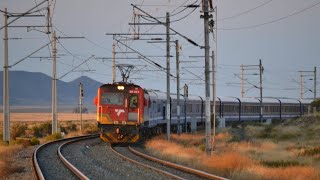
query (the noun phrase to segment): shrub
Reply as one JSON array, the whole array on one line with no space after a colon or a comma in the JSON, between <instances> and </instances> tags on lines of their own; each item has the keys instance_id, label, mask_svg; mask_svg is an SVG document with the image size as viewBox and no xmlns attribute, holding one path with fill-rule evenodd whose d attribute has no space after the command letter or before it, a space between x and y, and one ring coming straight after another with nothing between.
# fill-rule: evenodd
<instances>
[{"instance_id":1,"label":"shrub","mask_svg":"<svg viewBox=\"0 0 320 180\"><path fill-rule=\"evenodd\" d=\"M205 152L206 148L206 145L205 144L201 144L198 146L201 151Z\"/></svg>"},{"instance_id":2,"label":"shrub","mask_svg":"<svg viewBox=\"0 0 320 180\"><path fill-rule=\"evenodd\" d=\"M66 131L77 131L77 125L76 124L71 122L72 123L68 123L66 127L65 126Z\"/></svg>"},{"instance_id":3,"label":"shrub","mask_svg":"<svg viewBox=\"0 0 320 180\"><path fill-rule=\"evenodd\" d=\"M26 138L18 138L18 136L16 140L11 143L14 144L20 144L24 147L27 147L31 145L30 140Z\"/></svg>"},{"instance_id":4,"label":"shrub","mask_svg":"<svg viewBox=\"0 0 320 180\"><path fill-rule=\"evenodd\" d=\"M261 161L261 164L268 167L278 168L279 167L287 167L295 166L299 166L303 165L301 164L297 161L289 161L279 160L277 161Z\"/></svg>"},{"instance_id":5,"label":"shrub","mask_svg":"<svg viewBox=\"0 0 320 180\"><path fill-rule=\"evenodd\" d=\"M297 155L301 156L311 156L320 154L320 146L316 147L307 149Z\"/></svg>"},{"instance_id":6,"label":"shrub","mask_svg":"<svg viewBox=\"0 0 320 180\"><path fill-rule=\"evenodd\" d=\"M46 138L47 141L52 141L60 139L62 139L62 137L61 133L57 132L58 133L53 133L52 135L48 135Z\"/></svg>"},{"instance_id":7,"label":"shrub","mask_svg":"<svg viewBox=\"0 0 320 180\"><path fill-rule=\"evenodd\" d=\"M32 137L30 140L31 145L35 146L33 145L39 145L40 143L40 142L36 137Z\"/></svg>"},{"instance_id":8,"label":"shrub","mask_svg":"<svg viewBox=\"0 0 320 180\"><path fill-rule=\"evenodd\" d=\"M51 123L47 122L45 123L41 123L43 124L37 125L32 127L33 135L37 137L43 137L47 135L51 134L52 130L52 126Z\"/></svg>"},{"instance_id":9,"label":"shrub","mask_svg":"<svg viewBox=\"0 0 320 180\"><path fill-rule=\"evenodd\" d=\"M17 137L21 137L25 135L26 130L28 129L27 125L23 124L16 123L18 124L14 124L11 128L11 130L10 135L13 140L16 140Z\"/></svg>"},{"instance_id":10,"label":"shrub","mask_svg":"<svg viewBox=\"0 0 320 180\"><path fill-rule=\"evenodd\" d=\"M95 133L99 131L97 130L99 130L97 125L95 124L84 124L83 127L83 132L89 134Z\"/></svg>"}]
</instances>

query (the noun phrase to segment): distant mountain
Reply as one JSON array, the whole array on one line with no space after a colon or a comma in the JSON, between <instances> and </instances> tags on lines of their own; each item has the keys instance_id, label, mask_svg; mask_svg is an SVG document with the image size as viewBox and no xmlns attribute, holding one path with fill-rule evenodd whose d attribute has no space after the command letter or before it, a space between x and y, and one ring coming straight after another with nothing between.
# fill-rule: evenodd
<instances>
[{"instance_id":1,"label":"distant mountain","mask_svg":"<svg viewBox=\"0 0 320 180\"><path fill-rule=\"evenodd\" d=\"M45 74L36 72L14 71L9 71L9 85L10 105L51 105L51 96L52 78ZM58 80L57 83L57 90L58 104L63 105L74 105L79 103L79 87L80 81L83 85L84 89L84 94L83 103L89 105L93 104L93 100L96 95L98 87L103 84L90 78L85 76L82 76L70 82L66 82ZM0 75L0 102L2 105L3 95L2 97L3 89L3 73L1 70Z\"/></svg>"}]
</instances>

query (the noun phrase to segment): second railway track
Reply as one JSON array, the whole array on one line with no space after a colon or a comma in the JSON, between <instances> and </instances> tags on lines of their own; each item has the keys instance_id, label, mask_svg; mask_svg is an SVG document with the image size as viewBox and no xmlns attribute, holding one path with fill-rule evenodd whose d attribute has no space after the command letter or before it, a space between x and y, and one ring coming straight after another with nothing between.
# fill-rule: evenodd
<instances>
[{"instance_id":1,"label":"second railway track","mask_svg":"<svg viewBox=\"0 0 320 180\"><path fill-rule=\"evenodd\" d=\"M47 143L40 146L35 150L33 157L33 164L35 173L37 177L37 179L45 179L49 180L54 179L78 179L78 177L70 170L71 169L66 167L60 159L59 157L58 150L61 145L65 143L70 141L87 137L97 137L97 135L91 135L87 136L77 137L66 139L62 139L60 140Z\"/></svg>"},{"instance_id":2,"label":"second railway track","mask_svg":"<svg viewBox=\"0 0 320 180\"><path fill-rule=\"evenodd\" d=\"M155 158L142 153L129 146L125 147L117 146L111 146L112 150L123 158L129 161L140 165L146 168L148 168L163 174L171 178L178 179L194 179L192 180L200 179L209 179L226 180L226 178L221 177L217 176L201 171L190 168L180 165L175 164Z\"/></svg>"}]
</instances>

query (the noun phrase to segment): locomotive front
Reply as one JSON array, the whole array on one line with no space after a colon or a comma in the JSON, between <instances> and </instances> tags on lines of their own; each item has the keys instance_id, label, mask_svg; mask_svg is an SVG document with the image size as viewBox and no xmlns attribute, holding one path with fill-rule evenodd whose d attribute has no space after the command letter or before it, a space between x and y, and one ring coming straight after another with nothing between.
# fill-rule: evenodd
<instances>
[{"instance_id":1,"label":"locomotive front","mask_svg":"<svg viewBox=\"0 0 320 180\"><path fill-rule=\"evenodd\" d=\"M100 130L100 138L106 142L115 143L133 143L139 140L139 132L140 124L143 123L144 90L140 87L136 85L132 84L122 83L114 83L112 84L106 84L101 86L98 90L97 96L95 99L95 104L97 108L97 120L98 126Z\"/></svg>"}]
</instances>

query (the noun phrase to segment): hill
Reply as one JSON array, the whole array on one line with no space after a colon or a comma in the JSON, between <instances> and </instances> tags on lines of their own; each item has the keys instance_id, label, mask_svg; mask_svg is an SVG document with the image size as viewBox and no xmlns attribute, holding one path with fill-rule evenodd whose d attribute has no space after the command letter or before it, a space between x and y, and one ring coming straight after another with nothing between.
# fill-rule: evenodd
<instances>
[{"instance_id":1,"label":"hill","mask_svg":"<svg viewBox=\"0 0 320 180\"><path fill-rule=\"evenodd\" d=\"M51 96L52 78L45 74L37 72L13 71L9 71L9 87L10 103L12 106L17 105L36 105L51 106ZM79 103L79 87L80 81L84 86L84 97L83 101L85 105L86 104L91 105L96 94L98 87L103 84L86 76L82 76L70 82L66 82L59 80L57 82L57 96L59 105L74 105ZM0 74L0 92L2 95L3 89L3 71ZM1 105L2 103L3 97L1 95L0 100Z\"/></svg>"}]
</instances>

